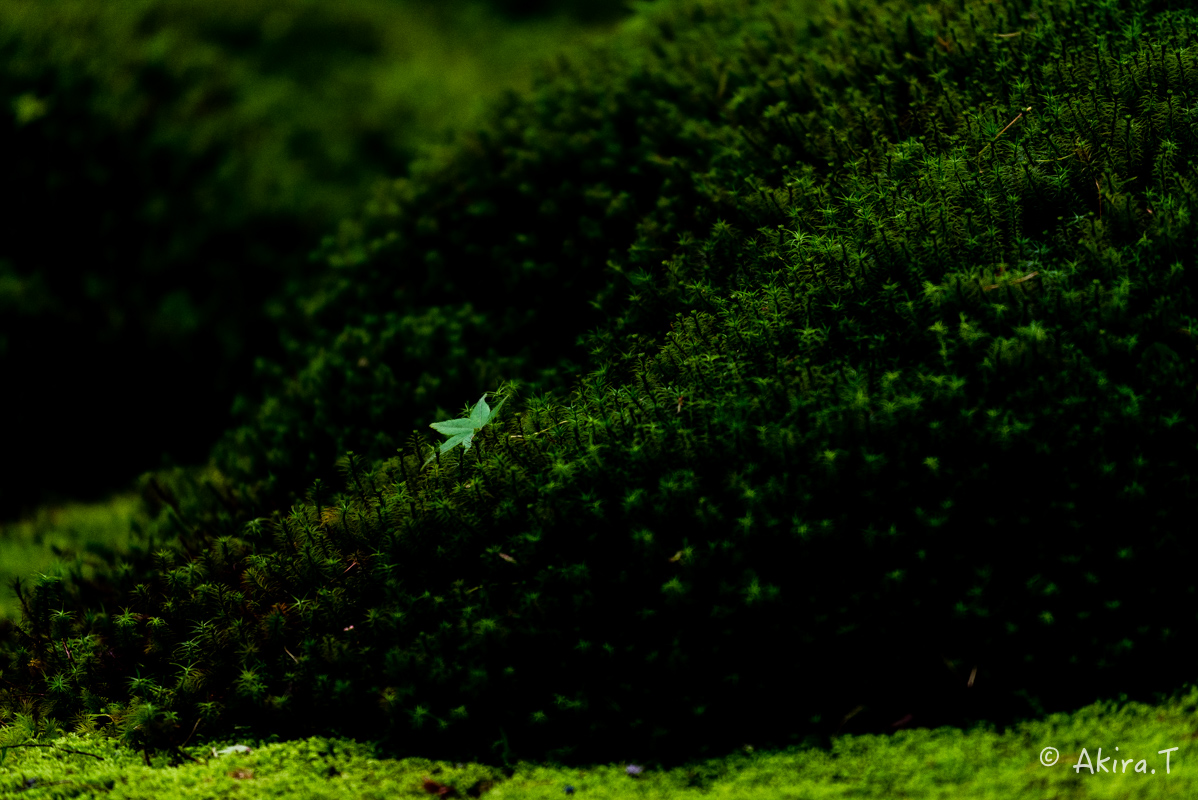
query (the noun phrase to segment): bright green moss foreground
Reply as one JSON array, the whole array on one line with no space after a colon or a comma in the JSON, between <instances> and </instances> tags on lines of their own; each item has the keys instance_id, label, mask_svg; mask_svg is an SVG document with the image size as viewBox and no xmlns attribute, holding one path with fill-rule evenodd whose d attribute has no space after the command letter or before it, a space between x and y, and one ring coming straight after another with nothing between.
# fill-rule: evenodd
<instances>
[{"instance_id":1,"label":"bright green moss foreground","mask_svg":"<svg viewBox=\"0 0 1198 800\"><path fill-rule=\"evenodd\" d=\"M30 728L19 723L0 732L2 744L42 744L6 748L0 767L0 797L94 797L112 800L216 800L220 798L271 798L275 800L390 800L438 795L451 797L620 799L633 797L724 800L870 798L1009 800L1194 797L1198 790L1194 738L1198 691L1163 706L1102 704L998 733L982 730L965 734L955 729L903 731L891 737L866 736L838 738L832 748L771 753L754 750L751 740L728 759L697 762L663 773L639 768L635 761L567 769L521 763L509 769L431 761L417 757L394 760L379 759L372 746L343 739L318 738L276 744L234 739L195 744L149 759L134 751L116 748L102 737L70 734L29 738ZM1094 769L1074 770L1077 764L1092 764Z\"/></svg>"}]
</instances>

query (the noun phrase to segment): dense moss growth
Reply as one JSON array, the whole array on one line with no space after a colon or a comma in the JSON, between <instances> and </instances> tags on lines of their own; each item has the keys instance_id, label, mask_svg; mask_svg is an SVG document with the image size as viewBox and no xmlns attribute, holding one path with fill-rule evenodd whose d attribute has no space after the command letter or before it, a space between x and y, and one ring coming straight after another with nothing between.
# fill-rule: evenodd
<instances>
[{"instance_id":1,"label":"dense moss growth","mask_svg":"<svg viewBox=\"0 0 1198 800\"><path fill-rule=\"evenodd\" d=\"M1006 2L831 4L821 13L793 1L654 4L610 51L567 64L526 98L497 105L488 125L388 187L361 220L324 245L329 270L290 303L312 338L287 338L286 354L199 481L180 473L144 477L146 496L161 510L140 551L100 581L56 574L20 590L25 614L4 640L5 708L55 715L150 748L243 726L370 739L432 758L604 762L628 753L664 765L753 743L780 747L839 731L884 730L909 713L914 725L1000 721L1087 704L1099 695L1167 693L1194 677L1181 655L1197 629L1192 600L1196 364L1193 260L1197 69L1192 14L1155 3ZM468 416L477 391L502 410L474 433L470 448L435 449L411 429Z\"/></svg>"},{"instance_id":2,"label":"dense moss growth","mask_svg":"<svg viewBox=\"0 0 1198 800\"><path fill-rule=\"evenodd\" d=\"M320 237L357 212L376 180L405 174L420 145L476 118L479 99L525 84L534 58L597 35L565 19L511 23L476 3L354 0L332 4L289 0L134 0L117 5L73 0L13 0L0 7L0 148L13 155L6 173L7 201L0 219L0 371L21 377L21 390L7 395L6 412L22 422L8 430L9 457L0 473L0 519L11 520L55 499L96 499L125 486L141 471L159 467L162 452L178 463L198 463L231 421L229 410L237 390L252 379L255 357L282 358L278 327L303 322L269 315L287 284L301 286L317 265L307 259ZM50 481L44 478L66 455L67 446L73 466ZM619 11L618 0L592 6Z\"/></svg>"},{"instance_id":3,"label":"dense moss growth","mask_svg":"<svg viewBox=\"0 0 1198 800\"><path fill-rule=\"evenodd\" d=\"M325 239L322 254L330 267L310 294L291 295L291 316L318 335L305 339L281 333L288 360L263 366L263 399L241 397L236 410L243 421L214 451L217 465L237 483L251 483L271 508L290 504L314 477L335 480L335 459L353 448L371 462L392 456L411 428L390 423L407 419L420 431L500 379L522 380L531 392L568 391L593 356L597 362L659 334L674 305L649 292L632 292L644 280L638 272L660 270L663 256L680 254L679 235L705 236L721 218L750 231L755 223L732 201L721 166L736 135L719 111L752 75L739 39L746 34L765 44L777 36L767 19L736 4L718 3L681 13L682 40L672 46L644 15L617 44L566 61L526 100L509 95L492 110L492 124L413 164L413 176L382 186L364 216ZM671 6L647 6L670 26ZM797 19L810 17L816 3L795 5ZM592 330L602 338L599 352L581 338ZM795 48L810 34L794 30Z\"/></svg>"}]
</instances>

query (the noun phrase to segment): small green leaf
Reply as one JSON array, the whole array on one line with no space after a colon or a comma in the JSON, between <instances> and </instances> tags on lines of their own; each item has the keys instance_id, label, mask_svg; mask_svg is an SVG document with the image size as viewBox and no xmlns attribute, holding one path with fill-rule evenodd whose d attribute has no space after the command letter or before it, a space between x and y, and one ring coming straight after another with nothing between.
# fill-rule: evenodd
<instances>
[{"instance_id":1,"label":"small green leaf","mask_svg":"<svg viewBox=\"0 0 1198 800\"><path fill-rule=\"evenodd\" d=\"M491 421L498 412L503 403L502 401L495 409L491 409L486 402L485 393L477 404L472 410L469 417L455 420L431 423L430 427L444 435L451 437L441 445L440 452L444 454L460 443L468 450L471 445L474 434Z\"/></svg>"}]
</instances>

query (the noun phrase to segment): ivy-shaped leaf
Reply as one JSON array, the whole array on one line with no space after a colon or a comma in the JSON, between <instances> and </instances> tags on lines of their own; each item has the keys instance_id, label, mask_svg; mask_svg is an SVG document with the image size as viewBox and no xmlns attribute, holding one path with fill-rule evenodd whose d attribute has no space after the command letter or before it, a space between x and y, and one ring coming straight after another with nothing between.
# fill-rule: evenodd
<instances>
[{"instance_id":1,"label":"ivy-shaped leaf","mask_svg":"<svg viewBox=\"0 0 1198 800\"><path fill-rule=\"evenodd\" d=\"M472 410L469 417L455 420L431 423L430 427L444 435L450 436L449 440L441 444L440 453L444 454L460 443L464 445L464 449L469 449L474 435L494 418L505 401L501 402L495 409L491 409L486 402L485 393L477 404ZM424 463L431 461L433 456Z\"/></svg>"}]
</instances>

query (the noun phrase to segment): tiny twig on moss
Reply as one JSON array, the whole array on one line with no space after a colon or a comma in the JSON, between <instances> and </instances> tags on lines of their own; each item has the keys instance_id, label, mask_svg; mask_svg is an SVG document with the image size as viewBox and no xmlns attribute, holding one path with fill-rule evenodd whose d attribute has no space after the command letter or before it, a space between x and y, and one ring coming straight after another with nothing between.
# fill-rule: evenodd
<instances>
[{"instance_id":1,"label":"tiny twig on moss","mask_svg":"<svg viewBox=\"0 0 1198 800\"><path fill-rule=\"evenodd\" d=\"M1031 110L1031 107L1027 107L1018 115L1001 131L978 153L977 158L980 158L987 148L991 147L998 139L1004 133L1013 125L1022 118L1023 115ZM981 168L979 163L978 169L980 173Z\"/></svg>"}]
</instances>

